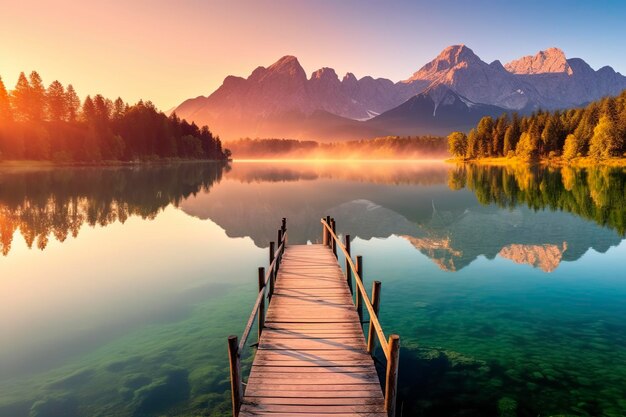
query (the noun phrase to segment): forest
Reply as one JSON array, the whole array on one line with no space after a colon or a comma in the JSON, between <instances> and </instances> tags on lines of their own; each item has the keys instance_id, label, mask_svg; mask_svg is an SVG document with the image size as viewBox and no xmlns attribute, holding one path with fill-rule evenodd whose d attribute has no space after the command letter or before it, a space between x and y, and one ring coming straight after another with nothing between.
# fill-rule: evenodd
<instances>
[{"instance_id":1,"label":"forest","mask_svg":"<svg viewBox=\"0 0 626 417\"><path fill-rule=\"evenodd\" d=\"M497 118L485 117L480 120L477 126L467 134L460 132L453 132L448 137L449 152L457 158L469 160L496 157L517 158L524 161L559 158L567 162L580 158L588 157L594 160L603 160L611 158L622 158L626 156L626 90L616 97L607 97L581 108L548 112L539 110L528 116L521 117L515 113L511 116L504 114Z\"/></svg>"},{"instance_id":2,"label":"forest","mask_svg":"<svg viewBox=\"0 0 626 417\"><path fill-rule=\"evenodd\" d=\"M235 158L303 158L338 159L407 159L442 158L447 156L447 147L445 138L432 136L388 136L371 139L342 142L323 143L314 141L306 141L291 139L255 139L245 138L227 143Z\"/></svg>"},{"instance_id":3,"label":"forest","mask_svg":"<svg viewBox=\"0 0 626 417\"><path fill-rule=\"evenodd\" d=\"M82 102L71 84L66 87L58 81L53 81L46 89L38 72L34 71L27 77L22 71L13 90L8 92L0 77L0 160L48 160L60 163L85 162L154 160L169 159L200 159L225 160L229 158L229 151L222 148L221 140L211 132L207 126L200 127L179 118L173 113L168 117L147 100L131 105L118 98L113 101L100 95L87 96Z\"/></svg>"}]
</instances>

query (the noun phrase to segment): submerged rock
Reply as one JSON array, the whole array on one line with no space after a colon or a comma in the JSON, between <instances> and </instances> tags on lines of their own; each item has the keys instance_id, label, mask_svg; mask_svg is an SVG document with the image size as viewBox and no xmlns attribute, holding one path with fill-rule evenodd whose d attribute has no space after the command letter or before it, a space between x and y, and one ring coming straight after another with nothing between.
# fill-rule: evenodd
<instances>
[{"instance_id":1,"label":"submerged rock","mask_svg":"<svg viewBox=\"0 0 626 417\"><path fill-rule=\"evenodd\" d=\"M168 367L164 367L162 376L154 380L150 384L143 386L135 391L133 400L134 412L134 416L140 416L149 415L162 412L182 401L189 397L190 389L190 385L188 379L188 371L182 368Z\"/></svg>"},{"instance_id":2,"label":"submerged rock","mask_svg":"<svg viewBox=\"0 0 626 417\"><path fill-rule=\"evenodd\" d=\"M31 407L29 417L57 417L61 416L66 417L73 417L77 416L77 403L73 398L61 396L49 396L43 398L43 399L35 402Z\"/></svg>"},{"instance_id":3,"label":"submerged rock","mask_svg":"<svg viewBox=\"0 0 626 417\"><path fill-rule=\"evenodd\" d=\"M511 398L507 397L502 397L498 402L498 412L500 417L516 417L517 413L517 401Z\"/></svg>"}]
</instances>

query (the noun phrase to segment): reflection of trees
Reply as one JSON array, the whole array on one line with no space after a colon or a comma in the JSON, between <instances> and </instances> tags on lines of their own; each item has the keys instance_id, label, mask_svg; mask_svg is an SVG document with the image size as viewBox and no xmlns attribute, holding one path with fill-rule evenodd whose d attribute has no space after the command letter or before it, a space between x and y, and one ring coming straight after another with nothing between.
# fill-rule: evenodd
<instances>
[{"instance_id":1,"label":"reflection of trees","mask_svg":"<svg viewBox=\"0 0 626 417\"><path fill-rule=\"evenodd\" d=\"M622 235L626 235L626 172L622 169L603 166L583 169L575 169L568 167L560 169L520 166L513 167L462 165L451 171L449 184L464 184L474 192L482 204L494 203L502 207L514 208L522 203L535 210L547 208L570 212L616 230Z\"/></svg>"},{"instance_id":2,"label":"reflection of trees","mask_svg":"<svg viewBox=\"0 0 626 417\"><path fill-rule=\"evenodd\" d=\"M144 219L153 219L160 211L170 204L177 206L185 198L202 190L208 191L214 182L221 180L223 166L219 163L182 163L170 165L162 165L122 168L68 168L48 170L0 172L0 250L5 256L9 253L14 234L18 228L29 248L35 244L40 250L45 248L51 235L62 243L69 235L76 237L83 223L103 226L118 221L123 223L131 216L139 216Z\"/></svg>"}]
</instances>

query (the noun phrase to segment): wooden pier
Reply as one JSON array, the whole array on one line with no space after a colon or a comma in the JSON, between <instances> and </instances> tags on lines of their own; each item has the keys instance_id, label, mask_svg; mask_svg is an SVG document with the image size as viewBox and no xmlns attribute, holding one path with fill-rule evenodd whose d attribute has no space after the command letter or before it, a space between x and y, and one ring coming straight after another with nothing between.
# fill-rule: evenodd
<instances>
[{"instance_id":1,"label":"wooden pier","mask_svg":"<svg viewBox=\"0 0 626 417\"><path fill-rule=\"evenodd\" d=\"M228 338L230 364L233 416L332 416L337 417L360 416L384 417L395 416L395 403L399 357L399 336L391 335L387 341L378 319L381 284L376 280L373 285L371 301L363 285L363 261L359 255L354 262L350 253L350 236L345 236L343 244L336 235L334 219L322 219L322 244L287 246L287 231L285 218L277 234L278 247L271 241L269 269L259 268L258 282L259 293L240 342L235 335ZM256 319L258 323L258 338L257 349L245 389L242 380L240 358ZM377 339L387 360L384 396L372 357ZM369 316L367 341L363 332L363 307ZM344 254L346 265L344 274L337 260L337 249Z\"/></svg>"}]
</instances>

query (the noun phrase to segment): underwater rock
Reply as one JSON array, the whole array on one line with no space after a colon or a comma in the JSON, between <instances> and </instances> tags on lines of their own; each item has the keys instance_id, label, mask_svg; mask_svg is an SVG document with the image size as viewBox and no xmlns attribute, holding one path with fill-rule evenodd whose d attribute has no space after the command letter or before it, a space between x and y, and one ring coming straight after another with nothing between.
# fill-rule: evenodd
<instances>
[{"instance_id":1,"label":"underwater rock","mask_svg":"<svg viewBox=\"0 0 626 417\"><path fill-rule=\"evenodd\" d=\"M77 403L73 398L61 396L47 396L33 404L30 410L29 417L57 417L61 416L66 417L77 417Z\"/></svg>"},{"instance_id":2,"label":"underwater rock","mask_svg":"<svg viewBox=\"0 0 626 417\"><path fill-rule=\"evenodd\" d=\"M117 372L121 371L134 364L136 364L142 361L142 358L139 356L134 356L127 359L116 361L111 363L107 365L106 370L113 372Z\"/></svg>"},{"instance_id":3,"label":"underwater rock","mask_svg":"<svg viewBox=\"0 0 626 417\"><path fill-rule=\"evenodd\" d=\"M73 389L81 386L87 383L92 377L95 372L91 369L86 369L84 370L77 371L56 381L52 382L48 385L49 388L58 389Z\"/></svg>"},{"instance_id":4,"label":"underwater rock","mask_svg":"<svg viewBox=\"0 0 626 417\"><path fill-rule=\"evenodd\" d=\"M147 385L140 388L135 391L133 400L134 416L143 416L161 412L188 398L190 393L190 386L188 378L188 372L186 369L167 366L162 369L163 375Z\"/></svg>"},{"instance_id":5,"label":"underwater rock","mask_svg":"<svg viewBox=\"0 0 626 417\"><path fill-rule=\"evenodd\" d=\"M504 397L499 400L497 405L498 411L500 417L516 417L517 413L517 402L513 399L508 397Z\"/></svg>"}]
</instances>

